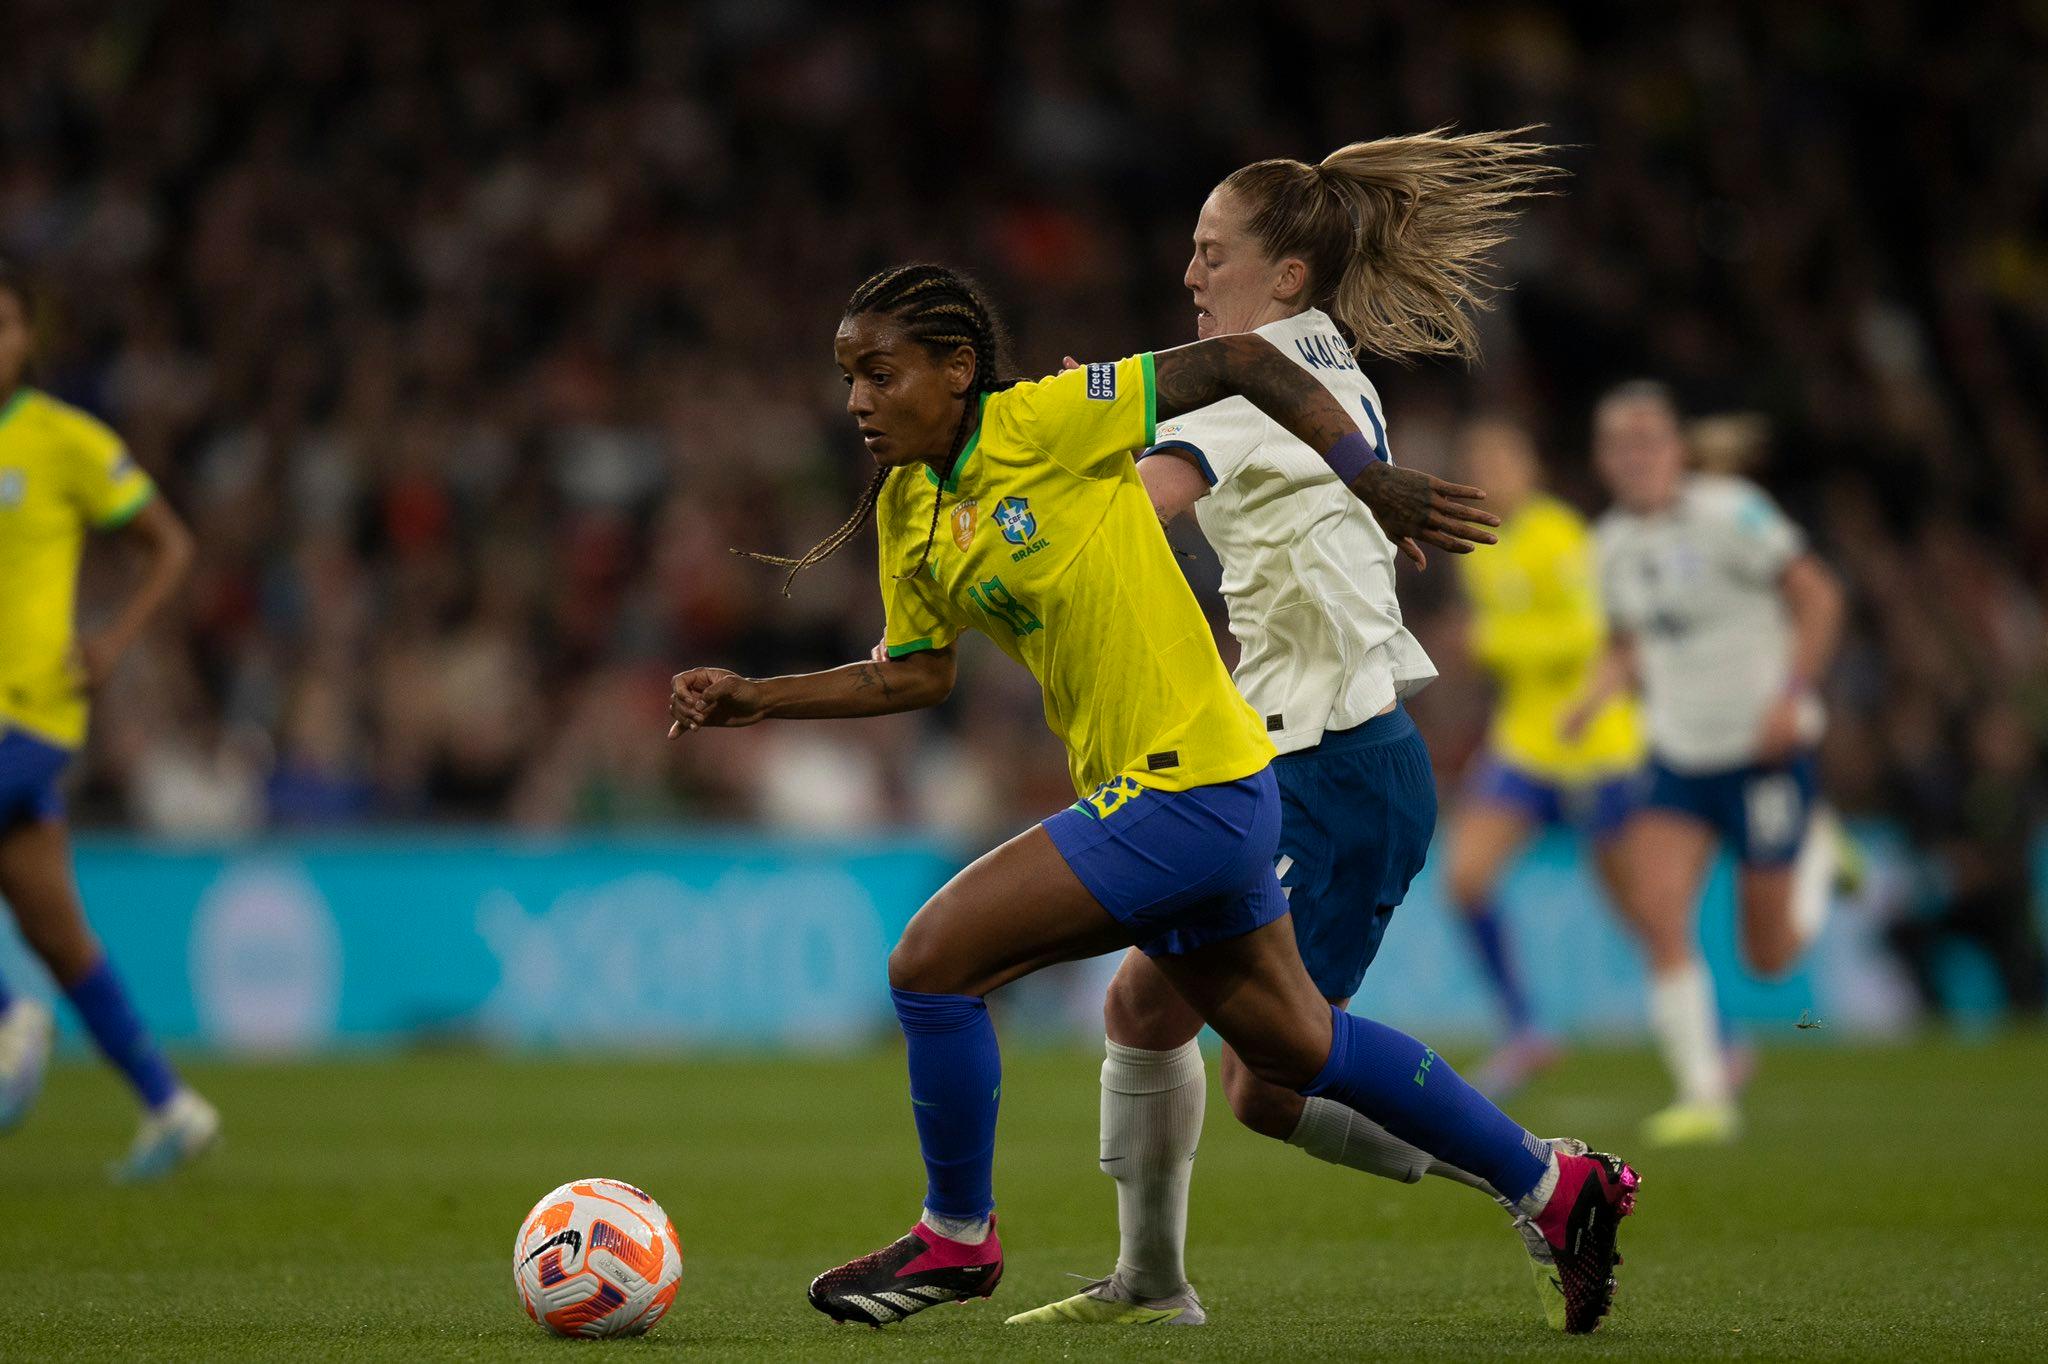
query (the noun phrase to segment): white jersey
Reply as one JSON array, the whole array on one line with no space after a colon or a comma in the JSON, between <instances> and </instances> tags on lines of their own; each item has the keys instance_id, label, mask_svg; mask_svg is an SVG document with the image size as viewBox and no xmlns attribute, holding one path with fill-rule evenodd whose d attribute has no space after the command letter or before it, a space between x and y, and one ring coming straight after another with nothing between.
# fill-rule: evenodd
<instances>
[{"instance_id":1,"label":"white jersey","mask_svg":"<svg viewBox=\"0 0 2048 1364\"><path fill-rule=\"evenodd\" d=\"M1263 718L1279 753L1318 745L1325 731L1355 728L1437 675L1431 660L1405 628L1395 590L1395 549L1372 516L1315 451L1239 396L1159 424L1155 447L1177 447L1193 455L1213 490L1195 505L1199 526L1220 557L1231 631L1242 647L1235 684ZM1317 309L1258 328L1259 334L1320 380L1357 423L1383 458L1389 457L1379 399L1330 319Z\"/></svg>"},{"instance_id":2,"label":"white jersey","mask_svg":"<svg viewBox=\"0 0 2048 1364\"><path fill-rule=\"evenodd\" d=\"M1786 567L1805 550L1804 535L1760 488L1738 477L1689 475L1672 506L1649 516L1611 509L1597 524L1601 593L1614 628L1636 640L1650 741L1654 756L1676 771L1699 774L1753 763L1761 720L1790 684L1792 629L1779 584ZM1806 741L1817 743L1823 722L1817 702L1803 719Z\"/></svg>"}]
</instances>

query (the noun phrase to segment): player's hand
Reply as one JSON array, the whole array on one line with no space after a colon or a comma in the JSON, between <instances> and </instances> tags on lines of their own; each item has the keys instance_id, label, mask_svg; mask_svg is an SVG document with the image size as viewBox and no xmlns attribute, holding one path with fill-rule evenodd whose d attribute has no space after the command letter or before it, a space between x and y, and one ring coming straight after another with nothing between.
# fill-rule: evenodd
<instances>
[{"instance_id":1,"label":"player's hand","mask_svg":"<svg viewBox=\"0 0 2048 1364\"><path fill-rule=\"evenodd\" d=\"M1756 761L1763 765L1773 765L1789 759L1801 743L1801 725L1802 697L1796 693L1783 694L1765 713L1759 727L1756 749Z\"/></svg>"},{"instance_id":2,"label":"player's hand","mask_svg":"<svg viewBox=\"0 0 2048 1364\"><path fill-rule=\"evenodd\" d=\"M886 639L878 641L871 651L869 661L878 665L888 663L890 659Z\"/></svg>"},{"instance_id":3,"label":"player's hand","mask_svg":"<svg viewBox=\"0 0 2048 1364\"><path fill-rule=\"evenodd\" d=\"M1470 504L1487 496L1481 488L1450 483L1418 470L1404 468L1377 460L1349 485L1351 491L1364 502L1388 537L1419 567L1427 566L1422 544L1432 545L1451 553L1468 553L1478 546L1498 542L1490 528L1500 525L1498 516Z\"/></svg>"},{"instance_id":4,"label":"player's hand","mask_svg":"<svg viewBox=\"0 0 2048 1364\"><path fill-rule=\"evenodd\" d=\"M110 679L118 665L122 651L121 644L102 634L87 637L74 646L70 662L73 675L82 689L89 694L96 694Z\"/></svg>"},{"instance_id":5,"label":"player's hand","mask_svg":"<svg viewBox=\"0 0 2048 1364\"><path fill-rule=\"evenodd\" d=\"M1062 365L1062 371L1076 369L1081 367L1080 363L1073 356L1063 356Z\"/></svg>"},{"instance_id":6,"label":"player's hand","mask_svg":"<svg viewBox=\"0 0 2048 1364\"><path fill-rule=\"evenodd\" d=\"M742 727L756 723L764 717L761 690L757 684L729 670L716 668L697 668L676 674L672 679L669 739L702 727Z\"/></svg>"}]
</instances>

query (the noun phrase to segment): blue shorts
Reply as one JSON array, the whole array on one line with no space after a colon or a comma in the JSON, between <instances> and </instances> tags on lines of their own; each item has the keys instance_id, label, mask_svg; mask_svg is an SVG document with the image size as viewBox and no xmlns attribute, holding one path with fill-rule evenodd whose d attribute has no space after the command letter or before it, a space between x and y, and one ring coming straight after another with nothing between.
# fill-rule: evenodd
<instances>
[{"instance_id":1,"label":"blue shorts","mask_svg":"<svg viewBox=\"0 0 2048 1364\"><path fill-rule=\"evenodd\" d=\"M1326 733L1318 746L1280 756L1275 763L1283 805L1279 869L1302 957L1320 993L1333 1000L1354 996L1380 946L1389 919L1423 865L1436 823L1437 795L1427 747L1405 709L1397 709L1351 729Z\"/></svg>"},{"instance_id":2,"label":"blue shorts","mask_svg":"<svg viewBox=\"0 0 2048 1364\"><path fill-rule=\"evenodd\" d=\"M69 749L32 737L22 731L0 727L0 831L16 825L60 818L64 808L58 781L73 755Z\"/></svg>"},{"instance_id":3,"label":"blue shorts","mask_svg":"<svg viewBox=\"0 0 2048 1364\"><path fill-rule=\"evenodd\" d=\"M1273 868L1281 823L1281 799L1271 767L1241 780L1172 792L1143 787L1127 777L1117 777L1043 823L1058 850L1099 904L1132 932L1135 944L1148 955L1175 955L1244 935L1284 916L1289 907Z\"/></svg>"},{"instance_id":4,"label":"blue shorts","mask_svg":"<svg viewBox=\"0 0 2048 1364\"><path fill-rule=\"evenodd\" d=\"M1812 813L1817 787L1816 758L1808 751L1781 765L1751 765L1699 774L1679 773L1653 757L1647 807L1687 814L1710 826L1727 844L1738 863L1749 866L1783 866L1795 860Z\"/></svg>"},{"instance_id":5,"label":"blue shorts","mask_svg":"<svg viewBox=\"0 0 2048 1364\"><path fill-rule=\"evenodd\" d=\"M1464 792L1466 799L1516 811L1538 827L1563 827L1602 843L1613 837L1643 803L1647 777L1638 773L1579 783L1561 783L1533 775L1488 752L1467 779Z\"/></svg>"}]
</instances>

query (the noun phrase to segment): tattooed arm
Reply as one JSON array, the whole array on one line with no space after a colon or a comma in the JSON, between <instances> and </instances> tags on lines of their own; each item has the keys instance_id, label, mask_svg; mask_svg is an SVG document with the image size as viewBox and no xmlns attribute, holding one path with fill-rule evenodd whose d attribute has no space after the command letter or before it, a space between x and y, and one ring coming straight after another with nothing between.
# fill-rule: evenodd
<instances>
[{"instance_id":1,"label":"tattooed arm","mask_svg":"<svg viewBox=\"0 0 2048 1364\"><path fill-rule=\"evenodd\" d=\"M957 671L954 647L918 651L895 660L859 662L820 672L750 680L723 668L697 668L678 673L672 678L670 738L701 727L743 727L770 718L849 718L897 713L937 705L950 695Z\"/></svg>"},{"instance_id":2,"label":"tattooed arm","mask_svg":"<svg viewBox=\"0 0 2048 1364\"><path fill-rule=\"evenodd\" d=\"M1397 468L1374 454L1362 433L1330 392L1263 337L1247 333L1218 337L1154 354L1157 414L1161 421L1240 395L1328 460L1353 493L1370 509L1386 534L1420 565L1424 559L1417 540L1460 554L1497 539L1486 528L1500 524L1497 517L1467 504L1485 497L1481 489L1448 483L1418 471Z\"/></svg>"}]
</instances>

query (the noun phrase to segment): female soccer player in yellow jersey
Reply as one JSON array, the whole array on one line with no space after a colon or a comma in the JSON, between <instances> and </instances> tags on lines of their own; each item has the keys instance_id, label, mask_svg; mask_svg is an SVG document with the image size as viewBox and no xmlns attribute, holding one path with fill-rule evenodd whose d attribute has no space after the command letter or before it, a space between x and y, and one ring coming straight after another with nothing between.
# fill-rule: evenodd
<instances>
[{"instance_id":1,"label":"female soccer player in yellow jersey","mask_svg":"<svg viewBox=\"0 0 2048 1364\"><path fill-rule=\"evenodd\" d=\"M1590 528L1575 510L1541 490L1538 454L1527 431L1505 421L1484 421L1467 428L1462 443L1464 473L1484 486L1503 521L1496 549L1459 562L1462 582L1472 613L1470 652L1497 684L1496 704L1486 749L1467 780L1451 844L1448 888L1509 1027L1508 1039L1475 1076L1475 1084L1496 1100L1512 1093L1556 1057L1556 1046L1538 1024L1502 927L1496 894L1503 870L1534 834L1549 826L1567 827L1591 841L1594 865L1618 910L1629 909L1622 831L1640 799L1645 747L1636 706L1628 697L1611 697L1574 738L1563 737L1562 723L1590 682L1606 640Z\"/></svg>"},{"instance_id":2,"label":"female soccer player in yellow jersey","mask_svg":"<svg viewBox=\"0 0 2048 1364\"><path fill-rule=\"evenodd\" d=\"M101 1052L131 1082L146 1111L127 1157L112 1168L118 1179L147 1179L167 1173L213 1144L220 1125L214 1108L178 1080L140 1023L110 962L86 923L73 876L58 778L85 737L88 701L183 575L192 553L190 536L112 432L85 414L24 384L31 347L29 291L19 275L0 264L0 893L25 938L65 993ZM0 1131L23 1120L39 1088L50 1046L52 1019L46 1006L0 983ZM141 549L146 567L137 586L107 629L74 642L74 595L80 560L88 530L115 531Z\"/></svg>"},{"instance_id":3,"label":"female soccer player in yellow jersey","mask_svg":"<svg viewBox=\"0 0 2048 1364\"><path fill-rule=\"evenodd\" d=\"M1618 1219L1633 1206L1635 1174L1616 1158L1559 1154L1493 1107L1415 1039L1329 1007L1303 968L1274 866L1280 811L1264 723L1234 690L1152 509L1130 453L1153 444L1157 422L1241 394L1323 456L1392 533L1462 550L1490 518L1453 500L1477 494L1387 466L1329 392L1260 336L1229 336L1020 384L999 381L998 325L979 293L941 266L908 266L870 278L849 301L835 342L852 416L878 469L853 517L792 567L792 573L844 544L877 509L888 661L761 681L700 667L672 679L672 732L777 719L887 714L937 704L951 691L958 634L978 628L1040 681L1048 724L1066 745L1078 802L969 865L919 910L889 958L891 994L906 1036L912 1107L929 1178L922 1216L905 1237L814 1279L809 1300L836 1320L887 1324L933 1305L991 1294L1004 1265L993 1219L992 1164L1001 1065L985 994L1042 966L1137 944L1262 1080L1345 1104L1486 1181L1546 1230L1569 1298L1606 1305Z\"/></svg>"}]
</instances>

